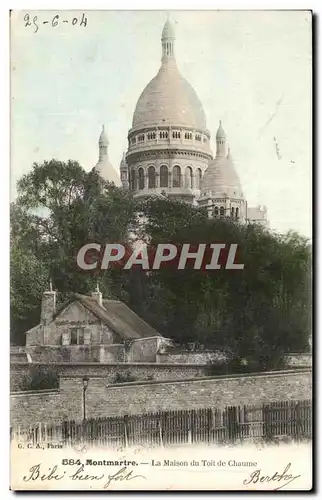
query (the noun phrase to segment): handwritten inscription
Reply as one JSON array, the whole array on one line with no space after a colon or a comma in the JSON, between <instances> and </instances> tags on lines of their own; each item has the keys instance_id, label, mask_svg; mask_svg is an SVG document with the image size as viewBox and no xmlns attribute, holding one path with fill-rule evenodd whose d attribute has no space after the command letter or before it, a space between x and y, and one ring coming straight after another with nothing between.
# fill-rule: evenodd
<instances>
[{"instance_id":1,"label":"handwritten inscription","mask_svg":"<svg viewBox=\"0 0 322 500\"><path fill-rule=\"evenodd\" d=\"M71 18L67 18L67 15L61 15L57 14L53 16L53 17L49 19L45 19L41 20L37 15L31 16L27 13L24 17L24 24L25 28L32 29L35 34L39 31L41 25L47 25L52 28L56 28L61 25L66 25L86 27L87 25L87 16L83 13L80 17L75 16Z\"/></svg>"},{"instance_id":2,"label":"handwritten inscription","mask_svg":"<svg viewBox=\"0 0 322 500\"><path fill-rule=\"evenodd\" d=\"M105 480L101 488L106 489L110 486L112 482L123 481L128 481L140 478L146 480L145 476L138 474L134 474L133 470L126 467L121 468L112 474L107 474L103 473L99 474L91 474L87 472L85 467L82 463L72 474L67 474L67 470L59 470L59 466L55 465L47 470L43 470L41 462L32 466L29 470L27 475L23 476L23 481L30 483L38 480L43 481L60 481L65 478L69 478L73 481L100 481Z\"/></svg>"},{"instance_id":3,"label":"handwritten inscription","mask_svg":"<svg viewBox=\"0 0 322 500\"><path fill-rule=\"evenodd\" d=\"M245 485L263 483L275 483L277 487L273 490L280 490L286 486L300 477L301 475L294 476L290 473L291 463L289 463L284 469L282 473L276 472L271 476L265 475L261 469L257 469L251 473L249 478L244 480L243 483Z\"/></svg>"}]
</instances>

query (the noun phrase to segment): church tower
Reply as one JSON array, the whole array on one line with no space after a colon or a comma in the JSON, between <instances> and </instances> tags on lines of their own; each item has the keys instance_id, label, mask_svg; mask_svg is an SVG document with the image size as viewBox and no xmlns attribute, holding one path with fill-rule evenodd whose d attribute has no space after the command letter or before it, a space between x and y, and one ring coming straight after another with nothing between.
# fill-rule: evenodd
<instances>
[{"instance_id":1,"label":"church tower","mask_svg":"<svg viewBox=\"0 0 322 500\"><path fill-rule=\"evenodd\" d=\"M229 148L227 153L226 134L220 120L216 136L216 155L214 159L210 161L207 169L201 183L201 195L198 201L199 206L207 207L208 213L210 217L228 217L239 220L245 221L247 217L247 204L242 191L240 180L236 171Z\"/></svg>"},{"instance_id":2,"label":"church tower","mask_svg":"<svg viewBox=\"0 0 322 500\"><path fill-rule=\"evenodd\" d=\"M120 186L120 180L118 174L110 162L108 156L108 149L109 143L107 135L105 130L105 126L102 124L102 130L99 139L98 143L99 149L99 157L96 166L92 169L96 172L106 181L113 182L116 186Z\"/></svg>"}]
</instances>

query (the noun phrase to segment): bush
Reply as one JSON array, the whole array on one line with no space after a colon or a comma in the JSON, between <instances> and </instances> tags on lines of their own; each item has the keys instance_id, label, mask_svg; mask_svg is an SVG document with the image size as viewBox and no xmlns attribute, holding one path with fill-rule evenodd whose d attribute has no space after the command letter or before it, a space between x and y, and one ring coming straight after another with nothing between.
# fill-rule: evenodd
<instances>
[{"instance_id":1,"label":"bush","mask_svg":"<svg viewBox=\"0 0 322 500\"><path fill-rule=\"evenodd\" d=\"M218 362L209 363L207 372L209 376L215 375L219 375L247 373L259 372L263 371L280 370L285 368L285 363L284 358L278 359L274 365L275 366L267 365L263 359L259 360L248 360L244 358L236 358L225 362L218 364Z\"/></svg>"},{"instance_id":2,"label":"bush","mask_svg":"<svg viewBox=\"0 0 322 500\"><path fill-rule=\"evenodd\" d=\"M132 382L136 381L136 378L130 375L129 371L127 374L123 375L119 373L116 374L114 381L115 384L119 383Z\"/></svg>"},{"instance_id":3,"label":"bush","mask_svg":"<svg viewBox=\"0 0 322 500\"><path fill-rule=\"evenodd\" d=\"M40 390L51 389L55 389L59 387L59 378L57 372L47 369L40 369L36 368L36 369L32 368L30 374L24 378L22 390L33 390L35 391Z\"/></svg>"}]
</instances>

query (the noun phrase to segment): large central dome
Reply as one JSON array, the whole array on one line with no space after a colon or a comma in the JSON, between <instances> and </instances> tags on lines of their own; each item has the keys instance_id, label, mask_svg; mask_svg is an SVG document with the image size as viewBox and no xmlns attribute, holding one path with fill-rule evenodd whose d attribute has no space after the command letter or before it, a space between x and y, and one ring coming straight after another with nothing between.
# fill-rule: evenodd
<instances>
[{"instance_id":1,"label":"large central dome","mask_svg":"<svg viewBox=\"0 0 322 500\"><path fill-rule=\"evenodd\" d=\"M201 103L192 87L180 74L174 55L174 42L175 38L173 26L168 19L163 29L161 38L162 48L162 64L157 74L145 88L140 96L133 116L132 127L128 133L128 147L126 158L128 169L129 186L135 197L146 198L153 196L164 196L189 203L193 203L196 197L200 195L200 189L202 176L208 166L208 161L213 158L210 146L210 134L206 126L206 119Z\"/></svg>"},{"instance_id":2,"label":"large central dome","mask_svg":"<svg viewBox=\"0 0 322 500\"><path fill-rule=\"evenodd\" d=\"M152 79L143 91L137 103L133 118L132 127L136 129L149 126L170 125L189 127L200 130L206 130L206 120L204 111L201 103L194 89L180 73L177 66L174 55L174 30L169 20L166 23L162 33L162 47L163 51L162 64L156 77Z\"/></svg>"},{"instance_id":3,"label":"large central dome","mask_svg":"<svg viewBox=\"0 0 322 500\"><path fill-rule=\"evenodd\" d=\"M202 105L193 87L180 74L176 63L173 59L163 63L156 77L152 79L143 91L138 101L133 118L132 127L135 128L165 124L189 127L200 130L206 130L206 119Z\"/></svg>"}]
</instances>

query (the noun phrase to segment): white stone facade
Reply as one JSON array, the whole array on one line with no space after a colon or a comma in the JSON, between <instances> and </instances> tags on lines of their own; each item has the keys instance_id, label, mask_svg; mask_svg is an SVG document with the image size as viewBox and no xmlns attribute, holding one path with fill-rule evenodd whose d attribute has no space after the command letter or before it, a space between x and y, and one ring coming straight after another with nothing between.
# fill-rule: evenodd
<instances>
[{"instance_id":1,"label":"white stone facade","mask_svg":"<svg viewBox=\"0 0 322 500\"><path fill-rule=\"evenodd\" d=\"M210 146L210 133L207 128L205 114L201 103L194 89L180 73L175 58L175 36L173 24L167 19L161 37L162 52L161 65L157 74L148 84L140 95L133 115L132 126L128 133L128 150L123 156L119 169L122 187L131 191L136 198L143 199L152 196L164 196L207 208L209 217L228 217L245 222L254 222L267 228L267 207L249 207L243 193L241 184L230 153L226 146L226 134L220 121L216 136L216 152L214 156ZM114 170L110 164L104 170L106 180L114 181Z\"/></svg>"}]
</instances>

